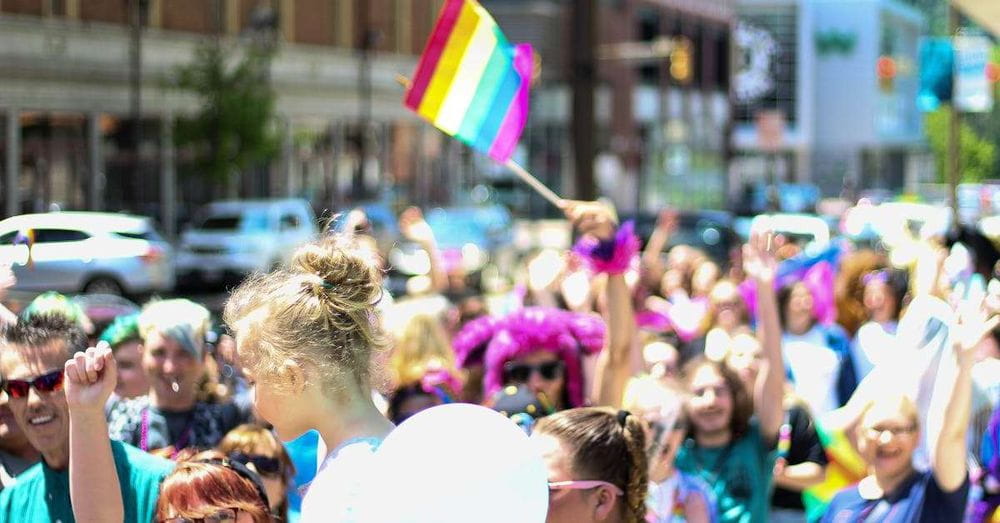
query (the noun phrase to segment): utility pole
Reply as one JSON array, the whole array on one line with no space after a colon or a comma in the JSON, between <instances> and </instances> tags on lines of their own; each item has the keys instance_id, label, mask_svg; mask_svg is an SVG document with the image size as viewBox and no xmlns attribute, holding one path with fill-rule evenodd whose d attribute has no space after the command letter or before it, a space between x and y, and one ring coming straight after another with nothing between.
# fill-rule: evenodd
<instances>
[{"instance_id":1,"label":"utility pole","mask_svg":"<svg viewBox=\"0 0 1000 523\"><path fill-rule=\"evenodd\" d=\"M948 170L949 196L951 204L953 224L957 226L959 216L958 211L957 188L960 170L960 151L959 134L961 115L952 96L949 124L948 141ZM949 35L954 38L958 33L959 25L959 12L954 6L949 4Z\"/></svg>"},{"instance_id":2,"label":"utility pole","mask_svg":"<svg viewBox=\"0 0 1000 523\"><path fill-rule=\"evenodd\" d=\"M374 44L374 33L371 28L370 5L369 0L358 0L356 4L358 34L357 46L358 58L358 95L359 99L358 148L359 160L352 186L352 196L357 199L366 198L365 175L369 153L369 136L371 124L372 91L371 70L371 55Z\"/></svg>"},{"instance_id":3,"label":"utility pole","mask_svg":"<svg viewBox=\"0 0 1000 523\"><path fill-rule=\"evenodd\" d=\"M133 157L133 187L140 189L131 196L136 197L145 192L143 188L144 184L141 174L141 159L140 154L142 140L141 123L141 115L142 51L142 43L141 34L144 14L148 0L130 0L130 8L130 92L130 118L132 123L131 142Z\"/></svg>"},{"instance_id":4,"label":"utility pole","mask_svg":"<svg viewBox=\"0 0 1000 523\"><path fill-rule=\"evenodd\" d=\"M597 32L595 6L595 0L573 0L570 9L570 36L572 49L571 76L572 102L571 125L571 134L573 146L575 191L573 197L583 200L593 200L595 196L595 185L593 169L595 142L595 129L594 98L596 79L595 45Z\"/></svg>"}]
</instances>

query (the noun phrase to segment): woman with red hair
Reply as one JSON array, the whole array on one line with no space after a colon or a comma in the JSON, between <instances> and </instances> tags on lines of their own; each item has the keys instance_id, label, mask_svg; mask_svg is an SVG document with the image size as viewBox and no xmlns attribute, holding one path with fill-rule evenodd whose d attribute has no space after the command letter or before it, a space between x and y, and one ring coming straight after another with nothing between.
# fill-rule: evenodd
<instances>
[{"instance_id":1,"label":"woman with red hair","mask_svg":"<svg viewBox=\"0 0 1000 523\"><path fill-rule=\"evenodd\" d=\"M259 477L241 463L226 458L218 451L207 451L194 456L188 461L180 462L171 474L164 479L157 504L156 518L158 522L178 523L196 520L213 523L267 523L273 521L264 487Z\"/></svg>"}]
</instances>

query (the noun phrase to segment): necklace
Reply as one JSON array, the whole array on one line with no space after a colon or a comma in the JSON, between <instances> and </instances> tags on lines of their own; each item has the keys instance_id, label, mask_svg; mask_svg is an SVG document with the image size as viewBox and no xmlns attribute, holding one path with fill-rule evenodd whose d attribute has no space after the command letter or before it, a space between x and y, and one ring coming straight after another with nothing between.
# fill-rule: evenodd
<instances>
[{"instance_id":1,"label":"necklace","mask_svg":"<svg viewBox=\"0 0 1000 523\"><path fill-rule=\"evenodd\" d=\"M175 459L179 452L187 446L193 432L193 410L181 435L173 445L173 450L170 456L171 460ZM149 405L142 410L140 429L140 449L145 452L149 452L148 436L150 423L149 418Z\"/></svg>"}]
</instances>

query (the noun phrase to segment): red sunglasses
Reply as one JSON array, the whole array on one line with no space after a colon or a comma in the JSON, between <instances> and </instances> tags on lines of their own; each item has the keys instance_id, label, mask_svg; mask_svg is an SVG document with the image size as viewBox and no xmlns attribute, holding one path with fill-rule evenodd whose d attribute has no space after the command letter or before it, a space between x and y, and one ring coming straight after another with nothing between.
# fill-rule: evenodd
<instances>
[{"instance_id":1,"label":"red sunglasses","mask_svg":"<svg viewBox=\"0 0 1000 523\"><path fill-rule=\"evenodd\" d=\"M38 393L49 393L61 390L63 383L64 371L60 369L34 378L30 380L3 380L2 389L13 399L20 399L28 396L30 388L34 388Z\"/></svg>"}]
</instances>

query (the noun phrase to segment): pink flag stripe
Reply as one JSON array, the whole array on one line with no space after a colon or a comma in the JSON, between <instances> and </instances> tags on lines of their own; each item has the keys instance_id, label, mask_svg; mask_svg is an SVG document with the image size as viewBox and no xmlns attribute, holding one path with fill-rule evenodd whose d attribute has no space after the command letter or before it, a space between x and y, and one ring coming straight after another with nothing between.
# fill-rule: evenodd
<instances>
[{"instance_id":1,"label":"pink flag stripe","mask_svg":"<svg viewBox=\"0 0 1000 523\"><path fill-rule=\"evenodd\" d=\"M440 58L451 34L464 4L464 0L447 0L443 6L436 25L420 58L413 80L404 100L404 105L415 111L419 109L420 103L428 87L436 69Z\"/></svg>"},{"instance_id":2,"label":"pink flag stripe","mask_svg":"<svg viewBox=\"0 0 1000 523\"><path fill-rule=\"evenodd\" d=\"M489 156L495 160L502 163L507 161L513 153L524 128L527 119L529 106L529 87L533 70L533 57L531 44L517 44L513 64L515 69L521 78L521 83L517 94L513 100L489 151Z\"/></svg>"}]
</instances>

